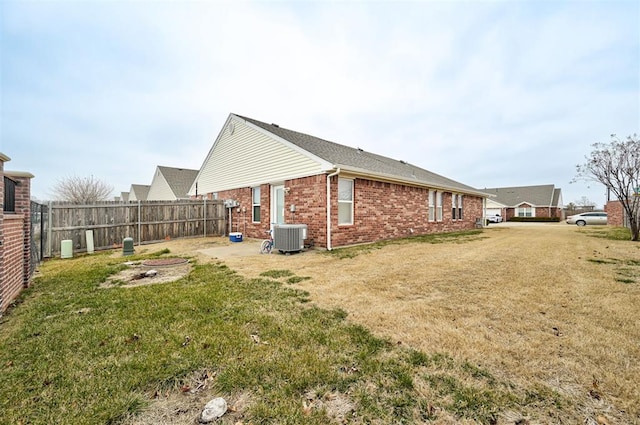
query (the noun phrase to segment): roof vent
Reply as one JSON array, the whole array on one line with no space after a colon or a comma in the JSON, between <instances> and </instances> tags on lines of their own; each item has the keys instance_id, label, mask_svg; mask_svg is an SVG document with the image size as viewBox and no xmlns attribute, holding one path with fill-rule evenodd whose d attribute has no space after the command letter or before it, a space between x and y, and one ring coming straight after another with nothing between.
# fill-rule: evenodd
<instances>
[{"instance_id":1,"label":"roof vent","mask_svg":"<svg viewBox=\"0 0 640 425\"><path fill-rule=\"evenodd\" d=\"M357 150L359 153L363 152L363 149L362 149L358 147Z\"/></svg>"},{"instance_id":2,"label":"roof vent","mask_svg":"<svg viewBox=\"0 0 640 425\"><path fill-rule=\"evenodd\" d=\"M274 123L270 124L275 127L279 128L279 125Z\"/></svg>"},{"instance_id":3,"label":"roof vent","mask_svg":"<svg viewBox=\"0 0 640 425\"><path fill-rule=\"evenodd\" d=\"M407 164L406 161L402 160L400 160L400 163L403 164Z\"/></svg>"}]
</instances>

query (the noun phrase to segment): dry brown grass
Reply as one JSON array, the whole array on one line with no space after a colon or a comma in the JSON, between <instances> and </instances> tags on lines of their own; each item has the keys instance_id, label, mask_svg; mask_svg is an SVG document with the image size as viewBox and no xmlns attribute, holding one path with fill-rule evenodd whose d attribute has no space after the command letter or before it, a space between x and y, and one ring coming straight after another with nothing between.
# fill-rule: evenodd
<instances>
[{"instance_id":1,"label":"dry brown grass","mask_svg":"<svg viewBox=\"0 0 640 425\"><path fill-rule=\"evenodd\" d=\"M345 309L350 320L364 325L378 334L429 353L442 352L489 370L496 377L508 379L526 387L542 383L574 401L587 419L604 412L613 423L640 423L640 282L627 284L616 281L616 264L593 262L610 259L626 261L640 259L640 244L595 238L574 226L554 224L546 225L487 228L482 237L460 245L454 241L437 244L413 243L388 246L344 260L318 251L289 256L275 255L223 258L229 267L248 277L255 277L267 270L284 269L313 278L294 285L309 292L314 302L323 307ZM186 240L167 244L174 254L195 249ZM195 245L211 244L217 243L201 239ZM200 261L208 259L199 253Z\"/></svg>"}]
</instances>

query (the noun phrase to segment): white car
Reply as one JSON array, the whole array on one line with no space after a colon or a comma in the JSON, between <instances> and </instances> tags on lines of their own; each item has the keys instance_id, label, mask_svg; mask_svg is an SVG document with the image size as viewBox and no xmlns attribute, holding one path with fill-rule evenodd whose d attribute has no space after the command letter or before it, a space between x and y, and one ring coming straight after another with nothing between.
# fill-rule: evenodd
<instances>
[{"instance_id":1,"label":"white car","mask_svg":"<svg viewBox=\"0 0 640 425\"><path fill-rule=\"evenodd\" d=\"M567 224L575 224L579 226L592 225L607 225L607 212L586 212L580 214L569 216L565 219Z\"/></svg>"},{"instance_id":2,"label":"white car","mask_svg":"<svg viewBox=\"0 0 640 425\"><path fill-rule=\"evenodd\" d=\"M495 215L486 217L487 221L491 223L499 223L503 221L503 219L499 214L495 214Z\"/></svg>"}]
</instances>

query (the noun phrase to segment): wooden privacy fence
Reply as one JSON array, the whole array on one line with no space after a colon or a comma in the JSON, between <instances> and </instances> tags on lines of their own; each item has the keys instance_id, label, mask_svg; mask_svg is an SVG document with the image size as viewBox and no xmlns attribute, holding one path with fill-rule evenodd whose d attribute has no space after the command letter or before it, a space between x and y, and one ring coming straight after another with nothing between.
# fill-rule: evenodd
<instances>
[{"instance_id":1,"label":"wooden privacy fence","mask_svg":"<svg viewBox=\"0 0 640 425\"><path fill-rule=\"evenodd\" d=\"M104 202L91 205L81 205L58 203L49 203L48 208L49 217L46 221L46 244L44 256L50 257L60 254L62 240L72 240L74 252L85 252L87 248L87 231L92 231L94 250L108 249L121 246L125 237L131 237L137 245L170 239L200 236L221 236L225 234L225 209L222 201L216 200L182 201L141 201L129 203L113 202Z\"/></svg>"}]
</instances>

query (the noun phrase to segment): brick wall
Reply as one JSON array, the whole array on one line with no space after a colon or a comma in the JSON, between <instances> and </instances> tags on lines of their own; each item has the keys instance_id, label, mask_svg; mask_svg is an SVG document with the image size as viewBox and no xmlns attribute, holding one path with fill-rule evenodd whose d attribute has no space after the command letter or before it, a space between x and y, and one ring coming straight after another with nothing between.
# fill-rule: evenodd
<instances>
[{"instance_id":1,"label":"brick wall","mask_svg":"<svg viewBox=\"0 0 640 425\"><path fill-rule=\"evenodd\" d=\"M1 315L5 308L4 295L4 237L4 174L4 162L8 160L9 158L0 153L0 313Z\"/></svg>"},{"instance_id":2,"label":"brick wall","mask_svg":"<svg viewBox=\"0 0 640 425\"><path fill-rule=\"evenodd\" d=\"M624 215L625 217L623 206L621 202L617 200L613 201L608 201L604 208L605 212L607 212L607 224L615 226L624 226Z\"/></svg>"},{"instance_id":3,"label":"brick wall","mask_svg":"<svg viewBox=\"0 0 640 425\"><path fill-rule=\"evenodd\" d=\"M23 221L23 217L20 215L7 214L4 218L3 246L4 250L3 275L2 286L3 299L0 308L0 312L5 310L10 303L17 297L24 286L24 257L22 253L24 240Z\"/></svg>"},{"instance_id":4,"label":"brick wall","mask_svg":"<svg viewBox=\"0 0 640 425\"><path fill-rule=\"evenodd\" d=\"M250 187L236 189L218 192L218 199L223 200L234 200L239 202L239 206L232 209L231 214L231 232L242 232L244 236L254 238L266 238L266 232L269 228L270 212L270 185L264 184L260 186L260 215L259 222L254 222L252 210L253 206L252 201L252 188ZM229 211L227 208L227 220L229 220Z\"/></svg>"},{"instance_id":5,"label":"brick wall","mask_svg":"<svg viewBox=\"0 0 640 425\"><path fill-rule=\"evenodd\" d=\"M23 283L24 287L28 287L30 280L31 243L31 213L30 188L32 175L27 173L19 173L7 172L6 175L16 181L15 192L15 214L22 217L22 228L23 234L22 245L23 267Z\"/></svg>"},{"instance_id":6,"label":"brick wall","mask_svg":"<svg viewBox=\"0 0 640 425\"><path fill-rule=\"evenodd\" d=\"M15 190L15 212L9 213L4 213L4 205L0 202L0 314L5 311L8 306L19 294L21 290L30 284L31 246L31 232L30 187L32 174L21 172L4 172L4 163L10 159L1 153L0 156L0 201L4 202L4 175L16 181Z\"/></svg>"},{"instance_id":7,"label":"brick wall","mask_svg":"<svg viewBox=\"0 0 640 425\"><path fill-rule=\"evenodd\" d=\"M315 246L326 247L326 183L327 179L325 174L290 180L285 182L285 186L290 188L289 192L285 196L285 218L287 223L296 224L306 224L308 229L307 235L308 237L306 244L312 241ZM295 212L291 212L291 205L295 205ZM333 210L332 214L337 214L337 210Z\"/></svg>"},{"instance_id":8,"label":"brick wall","mask_svg":"<svg viewBox=\"0 0 640 425\"><path fill-rule=\"evenodd\" d=\"M354 179L354 224L347 226L338 225L338 204L337 195L338 177L334 176L331 180L331 218L332 246L336 247L421 234L455 231L475 228L476 218L482 217L482 198L465 195L463 199L463 220L452 220L451 207L452 193L443 193L443 220L439 222L428 222L428 189L361 179ZM313 176L285 181L284 185L290 189L285 196L285 223L306 224L308 228L308 244L312 239L315 246L327 247L326 222L326 175L322 174ZM239 202L240 206L233 209L233 231L240 231L248 238L263 238L270 225L270 207L271 189L270 185L261 185L261 223L251 223L251 188L243 188L219 192L218 199L232 199ZM291 205L295 205L295 211L291 212Z\"/></svg>"},{"instance_id":9,"label":"brick wall","mask_svg":"<svg viewBox=\"0 0 640 425\"><path fill-rule=\"evenodd\" d=\"M563 209L559 208L539 207L535 207L535 216L538 217L557 217L561 218L562 216L562 210Z\"/></svg>"},{"instance_id":10,"label":"brick wall","mask_svg":"<svg viewBox=\"0 0 640 425\"><path fill-rule=\"evenodd\" d=\"M452 194L447 192L443 193L443 220L439 222L428 222L428 189L361 179L354 179L354 225L338 225L338 214L337 187L338 177L332 177L332 246L336 247L353 244L371 242L415 235L466 230L475 228L476 218L482 217L482 199L467 195L463 196L463 220L452 220Z\"/></svg>"}]
</instances>

